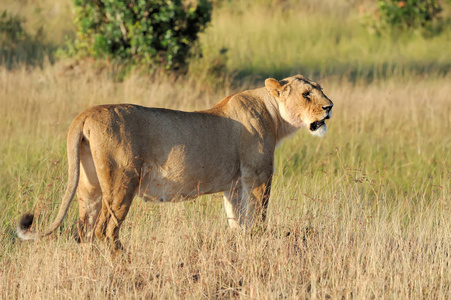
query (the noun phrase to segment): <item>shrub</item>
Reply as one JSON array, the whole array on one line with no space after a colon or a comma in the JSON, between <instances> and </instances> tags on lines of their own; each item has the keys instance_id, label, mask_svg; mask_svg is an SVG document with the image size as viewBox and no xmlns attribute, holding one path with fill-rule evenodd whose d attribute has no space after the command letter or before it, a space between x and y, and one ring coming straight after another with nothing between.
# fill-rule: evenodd
<instances>
[{"instance_id":1,"label":"shrub","mask_svg":"<svg viewBox=\"0 0 451 300\"><path fill-rule=\"evenodd\" d=\"M420 29L424 34L429 35L437 34L441 31L440 14L442 8L438 0L378 0L378 18L373 22L372 27L379 33L387 29L397 32L402 31L406 31Z\"/></svg>"},{"instance_id":2,"label":"shrub","mask_svg":"<svg viewBox=\"0 0 451 300\"><path fill-rule=\"evenodd\" d=\"M152 66L162 66L168 69L176 69L184 65L192 47L197 39L198 33L204 30L211 17L212 6L208 0L199 0L196 5L183 3L179 0L128 0L124 1L116 0L75 0L76 16L75 21L77 36L74 47L76 53L97 58L113 59Z\"/></svg>"}]
</instances>

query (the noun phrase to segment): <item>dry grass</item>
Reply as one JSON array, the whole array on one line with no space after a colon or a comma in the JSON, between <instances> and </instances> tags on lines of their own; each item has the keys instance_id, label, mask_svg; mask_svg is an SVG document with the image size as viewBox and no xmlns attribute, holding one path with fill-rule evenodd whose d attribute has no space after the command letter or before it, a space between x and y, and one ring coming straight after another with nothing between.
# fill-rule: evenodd
<instances>
[{"instance_id":1,"label":"dry grass","mask_svg":"<svg viewBox=\"0 0 451 300\"><path fill-rule=\"evenodd\" d=\"M13 232L15 218L28 208L40 215L39 227L45 226L54 217L65 185L66 167L64 144L66 131L72 117L88 106L104 103L131 102L146 105L188 109L202 109L230 92L200 93L199 88L184 80L172 82L133 76L121 83L114 83L102 74L62 75L59 65L41 70L0 72L1 126L1 195L2 199L0 265L1 298L189 298L230 298L235 297L261 299L287 298L423 298L446 299L450 293L451 277L449 270L451 244L450 191L451 164L449 160L451 116L451 104L446 97L451 91L446 77L428 80L380 82L365 86L327 78L321 80L327 94L336 102L327 138L321 139L311 137L303 131L284 143L277 153L276 179L269 211L269 230L254 236L228 231L221 196L213 195L191 202L164 205L144 204L137 198L120 236L127 248L130 262L110 259L107 249L99 242L92 249L76 243L71 236L77 215L75 203L60 232L47 239L34 242L19 242Z\"/></svg>"}]
</instances>

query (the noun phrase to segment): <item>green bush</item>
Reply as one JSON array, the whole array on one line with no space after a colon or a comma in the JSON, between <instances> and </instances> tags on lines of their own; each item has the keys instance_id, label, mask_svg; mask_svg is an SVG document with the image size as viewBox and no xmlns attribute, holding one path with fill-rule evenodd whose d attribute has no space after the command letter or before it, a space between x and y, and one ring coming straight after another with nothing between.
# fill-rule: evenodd
<instances>
[{"instance_id":1,"label":"green bush","mask_svg":"<svg viewBox=\"0 0 451 300\"><path fill-rule=\"evenodd\" d=\"M116 0L74 0L76 16L75 22L77 33L77 37L73 45L73 52L97 58L112 59L157 67L162 66L167 69L177 69L185 64L191 48L197 39L198 33L204 30L211 17L212 6L208 0L199 0L196 5L188 4L179 0L128 0L124 1Z\"/></svg>"},{"instance_id":2,"label":"green bush","mask_svg":"<svg viewBox=\"0 0 451 300\"><path fill-rule=\"evenodd\" d=\"M440 33L440 27L438 23L440 19L439 13L443 10L438 0L379 0L378 5L379 19L375 25L376 30L380 31L386 28L397 31L403 31L419 29L423 30L423 33L431 34Z\"/></svg>"}]
</instances>

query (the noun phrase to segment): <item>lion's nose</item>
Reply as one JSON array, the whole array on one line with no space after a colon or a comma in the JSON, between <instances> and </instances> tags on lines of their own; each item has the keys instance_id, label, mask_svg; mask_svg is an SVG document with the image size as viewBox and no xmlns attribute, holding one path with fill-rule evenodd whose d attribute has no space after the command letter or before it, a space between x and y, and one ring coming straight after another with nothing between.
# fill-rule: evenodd
<instances>
[{"instance_id":1,"label":"lion's nose","mask_svg":"<svg viewBox=\"0 0 451 300\"><path fill-rule=\"evenodd\" d=\"M325 119L330 119L331 115L331 110L333 106L333 104L332 104L328 106L324 106L322 107L324 111L325 111L327 115L326 115Z\"/></svg>"},{"instance_id":2,"label":"lion's nose","mask_svg":"<svg viewBox=\"0 0 451 300\"><path fill-rule=\"evenodd\" d=\"M330 112L331 108L332 110L333 105L328 105L330 106L324 106L322 107L324 111L325 110L327 113Z\"/></svg>"}]
</instances>

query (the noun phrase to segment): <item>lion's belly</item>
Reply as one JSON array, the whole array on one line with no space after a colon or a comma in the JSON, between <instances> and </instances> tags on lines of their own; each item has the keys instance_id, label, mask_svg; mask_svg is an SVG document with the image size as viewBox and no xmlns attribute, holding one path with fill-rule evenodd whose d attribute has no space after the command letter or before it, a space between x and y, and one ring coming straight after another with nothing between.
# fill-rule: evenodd
<instances>
[{"instance_id":1,"label":"lion's belly","mask_svg":"<svg viewBox=\"0 0 451 300\"><path fill-rule=\"evenodd\" d=\"M191 199L204 194L209 194L229 190L233 182L238 177L239 169L239 161L238 150L235 144L228 142L240 138L231 130L221 131L221 126L234 129L229 119L207 118L191 119L192 115L184 115L189 116L192 122L191 126L187 126L177 115L165 124L152 123L147 126L152 129L144 139L149 142L149 149L135 154L143 159L140 176L141 183L137 194L146 200L164 202Z\"/></svg>"},{"instance_id":2,"label":"lion's belly","mask_svg":"<svg viewBox=\"0 0 451 300\"><path fill-rule=\"evenodd\" d=\"M137 195L145 201L162 202L174 202L192 199L202 195L220 192L231 189L236 182L237 174L238 169L234 167L230 168L225 172L219 168L210 168L209 172L202 169L187 169L180 165L171 167L165 166L160 166L153 164L148 164L143 168L143 172Z\"/></svg>"}]
</instances>

